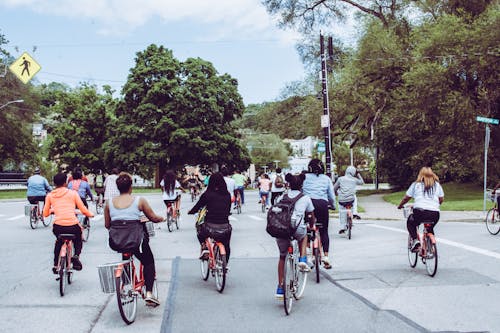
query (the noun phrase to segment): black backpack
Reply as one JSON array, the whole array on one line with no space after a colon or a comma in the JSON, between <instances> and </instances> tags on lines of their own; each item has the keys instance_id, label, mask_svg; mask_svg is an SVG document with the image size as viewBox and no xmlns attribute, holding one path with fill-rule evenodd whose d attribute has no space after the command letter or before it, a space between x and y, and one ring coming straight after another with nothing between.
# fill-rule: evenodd
<instances>
[{"instance_id":1,"label":"black backpack","mask_svg":"<svg viewBox=\"0 0 500 333\"><path fill-rule=\"evenodd\" d=\"M282 200L276 203L268 210L267 217L267 224L266 229L267 233L276 238L280 238L289 239L295 232L298 226L292 226L291 221L292 216L294 209L295 203L304 195L301 193L291 200L286 193L283 197Z\"/></svg>"}]
</instances>

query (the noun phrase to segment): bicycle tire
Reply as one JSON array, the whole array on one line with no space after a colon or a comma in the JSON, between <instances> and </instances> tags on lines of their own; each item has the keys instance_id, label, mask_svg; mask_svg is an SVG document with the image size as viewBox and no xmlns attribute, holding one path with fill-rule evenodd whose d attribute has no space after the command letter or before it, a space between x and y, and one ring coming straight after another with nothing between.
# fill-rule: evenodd
<instances>
[{"instance_id":1,"label":"bicycle tire","mask_svg":"<svg viewBox=\"0 0 500 333\"><path fill-rule=\"evenodd\" d=\"M180 226L180 219L179 212L177 212L175 219L175 221L176 229L179 230Z\"/></svg>"},{"instance_id":2,"label":"bicycle tire","mask_svg":"<svg viewBox=\"0 0 500 333\"><path fill-rule=\"evenodd\" d=\"M412 240L411 236L408 236L408 258L410 265L412 268L416 267L418 260L418 253L416 252L412 252L411 250Z\"/></svg>"},{"instance_id":3,"label":"bicycle tire","mask_svg":"<svg viewBox=\"0 0 500 333\"><path fill-rule=\"evenodd\" d=\"M226 255L221 253L220 249L218 244L214 244L215 269L215 277L216 287L219 293L222 293L225 287L226 281L226 273L227 264Z\"/></svg>"},{"instance_id":4,"label":"bicycle tire","mask_svg":"<svg viewBox=\"0 0 500 333\"><path fill-rule=\"evenodd\" d=\"M45 217L41 216L41 221L44 226L44 227L48 227L51 224L52 220L52 215L47 216L49 217Z\"/></svg>"},{"instance_id":5,"label":"bicycle tire","mask_svg":"<svg viewBox=\"0 0 500 333\"><path fill-rule=\"evenodd\" d=\"M500 220L499 213L498 209L494 208L491 208L487 213L485 220L486 226L489 233L493 235L497 235L500 231Z\"/></svg>"},{"instance_id":6,"label":"bicycle tire","mask_svg":"<svg viewBox=\"0 0 500 333\"><path fill-rule=\"evenodd\" d=\"M36 227L37 221L38 223L37 218L38 211L37 207L33 207L30 212L30 227L33 229L37 228Z\"/></svg>"},{"instance_id":7,"label":"bicycle tire","mask_svg":"<svg viewBox=\"0 0 500 333\"><path fill-rule=\"evenodd\" d=\"M66 265L66 257L59 257L59 286L60 296L63 297L65 293L66 281L65 277Z\"/></svg>"},{"instance_id":8,"label":"bicycle tire","mask_svg":"<svg viewBox=\"0 0 500 333\"><path fill-rule=\"evenodd\" d=\"M297 265L295 268L297 276L296 287L295 293L293 295L296 300L298 300L303 296L305 289L307 281L308 274L305 272L301 270L300 270Z\"/></svg>"},{"instance_id":9,"label":"bicycle tire","mask_svg":"<svg viewBox=\"0 0 500 333\"><path fill-rule=\"evenodd\" d=\"M266 204L264 203L266 202L262 203L261 208L262 212L265 213L266 209Z\"/></svg>"},{"instance_id":10,"label":"bicycle tire","mask_svg":"<svg viewBox=\"0 0 500 333\"><path fill-rule=\"evenodd\" d=\"M286 255L283 276L283 283L284 295L283 294L284 309L287 316L291 313L293 305L293 298L294 272L294 265L293 258L288 254Z\"/></svg>"},{"instance_id":11,"label":"bicycle tire","mask_svg":"<svg viewBox=\"0 0 500 333\"><path fill-rule=\"evenodd\" d=\"M347 220L347 235L349 240L351 239L352 233L352 217L348 216L350 215L348 213Z\"/></svg>"},{"instance_id":12,"label":"bicycle tire","mask_svg":"<svg viewBox=\"0 0 500 333\"><path fill-rule=\"evenodd\" d=\"M320 252L319 248L314 248L313 250L313 254L315 258L315 264L316 278L316 282L319 283L320 283L320 262L321 264Z\"/></svg>"},{"instance_id":13,"label":"bicycle tire","mask_svg":"<svg viewBox=\"0 0 500 333\"><path fill-rule=\"evenodd\" d=\"M167 227L169 232L172 232L173 230L173 226L171 225L175 222L173 222L173 218L169 213L167 220Z\"/></svg>"},{"instance_id":14,"label":"bicycle tire","mask_svg":"<svg viewBox=\"0 0 500 333\"><path fill-rule=\"evenodd\" d=\"M99 215L103 214L103 204L98 201L96 201L96 213Z\"/></svg>"},{"instance_id":15,"label":"bicycle tire","mask_svg":"<svg viewBox=\"0 0 500 333\"><path fill-rule=\"evenodd\" d=\"M125 323L129 325L133 323L135 320L137 312L137 298L135 294L131 279L128 276L126 272L127 268L127 265L125 265L121 275L115 278L115 288L116 292L119 311L122 318Z\"/></svg>"},{"instance_id":16,"label":"bicycle tire","mask_svg":"<svg viewBox=\"0 0 500 333\"><path fill-rule=\"evenodd\" d=\"M204 281L207 281L209 276L209 260L207 259L200 259L200 264L201 276Z\"/></svg>"},{"instance_id":17,"label":"bicycle tire","mask_svg":"<svg viewBox=\"0 0 500 333\"><path fill-rule=\"evenodd\" d=\"M438 254L436 244L432 243L431 239L428 236L426 239L426 256L425 263L427 272L429 276L433 277L435 276L437 272L438 262Z\"/></svg>"},{"instance_id":18,"label":"bicycle tire","mask_svg":"<svg viewBox=\"0 0 500 333\"><path fill-rule=\"evenodd\" d=\"M82 235L82 241L87 242L89 238L90 230L90 221L87 221L87 224L84 228L83 226Z\"/></svg>"},{"instance_id":19,"label":"bicycle tire","mask_svg":"<svg viewBox=\"0 0 500 333\"><path fill-rule=\"evenodd\" d=\"M241 204L238 204L237 207L237 214L241 214L242 210L241 208Z\"/></svg>"}]
</instances>

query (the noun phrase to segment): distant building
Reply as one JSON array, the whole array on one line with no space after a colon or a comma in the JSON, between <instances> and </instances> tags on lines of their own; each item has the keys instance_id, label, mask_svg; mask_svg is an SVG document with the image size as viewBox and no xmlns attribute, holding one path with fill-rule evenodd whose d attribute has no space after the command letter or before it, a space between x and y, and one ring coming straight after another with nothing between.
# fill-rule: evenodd
<instances>
[{"instance_id":1,"label":"distant building","mask_svg":"<svg viewBox=\"0 0 500 333\"><path fill-rule=\"evenodd\" d=\"M284 140L283 141L289 144L292 150L292 156L297 157L307 157L311 158L313 154L314 147L315 147L318 141L318 139L311 136L306 137L306 138L299 140L286 139Z\"/></svg>"}]
</instances>

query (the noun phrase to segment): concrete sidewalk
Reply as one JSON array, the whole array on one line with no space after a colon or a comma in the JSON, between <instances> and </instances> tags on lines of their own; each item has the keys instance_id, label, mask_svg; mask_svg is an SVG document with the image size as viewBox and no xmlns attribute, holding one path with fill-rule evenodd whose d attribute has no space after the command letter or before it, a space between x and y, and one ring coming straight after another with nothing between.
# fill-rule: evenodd
<instances>
[{"instance_id":1,"label":"concrete sidewalk","mask_svg":"<svg viewBox=\"0 0 500 333\"><path fill-rule=\"evenodd\" d=\"M374 195L358 197L359 205L366 211L359 214L363 220L403 220L403 210L398 210L396 206L385 201L382 194L376 194ZM484 215L482 211L441 211L440 216L440 221L469 222L484 222Z\"/></svg>"}]
</instances>

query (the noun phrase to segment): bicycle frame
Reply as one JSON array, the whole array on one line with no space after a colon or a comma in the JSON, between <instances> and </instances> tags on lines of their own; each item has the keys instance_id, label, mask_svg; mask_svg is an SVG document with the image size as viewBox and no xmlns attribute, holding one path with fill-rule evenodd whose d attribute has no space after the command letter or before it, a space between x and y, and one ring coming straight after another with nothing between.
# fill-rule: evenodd
<instances>
[{"instance_id":1,"label":"bicycle frame","mask_svg":"<svg viewBox=\"0 0 500 333\"><path fill-rule=\"evenodd\" d=\"M421 243L421 247L419 251L419 256L423 258L426 258L427 254L427 244L426 239L429 238L431 242L431 244L436 244L436 240L434 234L428 231L432 224L428 223L424 223L423 231L421 234L420 232L417 234L419 239Z\"/></svg>"},{"instance_id":2,"label":"bicycle frame","mask_svg":"<svg viewBox=\"0 0 500 333\"><path fill-rule=\"evenodd\" d=\"M215 274L216 263L215 259L214 246L215 244L219 249L222 255L226 255L226 251L224 245L220 242L214 240L210 237L208 237L205 241L205 245L207 246L209 253L209 267L212 272L212 276L216 275Z\"/></svg>"},{"instance_id":3,"label":"bicycle frame","mask_svg":"<svg viewBox=\"0 0 500 333\"><path fill-rule=\"evenodd\" d=\"M353 205L352 204L342 205L338 205L344 207L346 212L346 216L347 222L346 221L347 233L348 239L351 239L352 230L352 226L353 216L352 209ZM339 219L340 217L341 211L340 213L339 211Z\"/></svg>"},{"instance_id":4,"label":"bicycle frame","mask_svg":"<svg viewBox=\"0 0 500 333\"><path fill-rule=\"evenodd\" d=\"M132 254L130 257L119 264L115 270L115 278L120 277L121 279L122 274L125 272L131 280L133 286L133 290L136 295L140 294L144 299L145 295L143 292L143 288L145 285L145 280L143 274L143 266L140 262L139 269L139 274L136 274L136 269Z\"/></svg>"}]
</instances>

